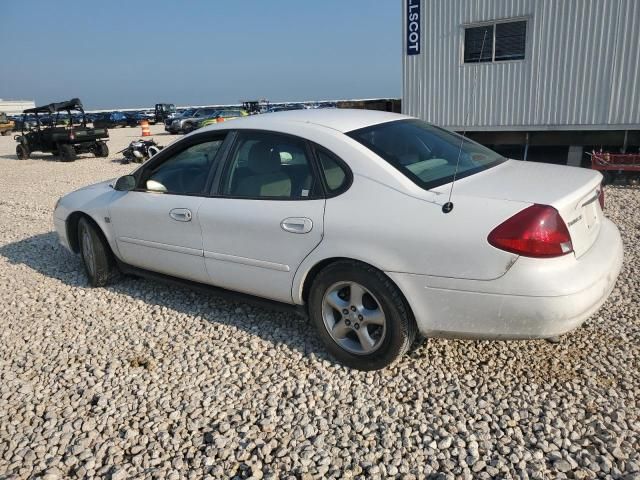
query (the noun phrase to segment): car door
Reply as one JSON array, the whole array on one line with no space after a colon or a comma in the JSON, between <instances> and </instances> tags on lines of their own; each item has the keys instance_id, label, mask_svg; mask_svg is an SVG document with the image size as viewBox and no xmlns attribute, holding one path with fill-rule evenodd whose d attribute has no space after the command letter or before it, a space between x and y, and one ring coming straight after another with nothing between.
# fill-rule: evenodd
<instances>
[{"instance_id":1,"label":"car door","mask_svg":"<svg viewBox=\"0 0 640 480\"><path fill-rule=\"evenodd\" d=\"M325 201L307 142L299 138L271 132L241 130L234 141L218 179L213 196L204 199L199 211L206 269L214 285L284 302L292 302L291 290L294 274L304 258L320 243L323 235L323 220Z\"/></svg>"},{"instance_id":2,"label":"car door","mask_svg":"<svg viewBox=\"0 0 640 480\"><path fill-rule=\"evenodd\" d=\"M219 151L224 141L225 133L210 132L191 137L164 150L137 173L137 189L127 192L119 192L120 196L110 204L110 217L115 229L117 246L123 261L137 267L199 282L208 282L209 278L204 265L201 231L197 214L205 194L209 191Z\"/></svg>"}]
</instances>

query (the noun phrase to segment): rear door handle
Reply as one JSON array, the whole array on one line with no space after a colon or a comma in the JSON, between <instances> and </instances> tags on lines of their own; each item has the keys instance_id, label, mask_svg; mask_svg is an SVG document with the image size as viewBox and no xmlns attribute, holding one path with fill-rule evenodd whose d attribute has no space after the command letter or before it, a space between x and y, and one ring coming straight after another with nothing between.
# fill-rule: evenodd
<instances>
[{"instance_id":1,"label":"rear door handle","mask_svg":"<svg viewBox=\"0 0 640 480\"><path fill-rule=\"evenodd\" d=\"M313 227L313 223L311 219L304 217L291 217L284 219L281 223L281 228L286 231L291 233L302 234L307 233L311 231Z\"/></svg>"},{"instance_id":2,"label":"rear door handle","mask_svg":"<svg viewBox=\"0 0 640 480\"><path fill-rule=\"evenodd\" d=\"M184 222L188 222L192 220L192 213L189 209L183 208L174 208L169 212L169 216L173 219L177 221Z\"/></svg>"}]
</instances>

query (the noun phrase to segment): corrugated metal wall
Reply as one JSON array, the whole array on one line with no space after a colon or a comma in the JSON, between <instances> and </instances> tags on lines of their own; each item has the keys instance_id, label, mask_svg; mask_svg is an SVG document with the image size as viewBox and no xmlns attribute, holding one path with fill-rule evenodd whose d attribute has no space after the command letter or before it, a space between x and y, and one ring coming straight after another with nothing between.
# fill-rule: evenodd
<instances>
[{"instance_id":1,"label":"corrugated metal wall","mask_svg":"<svg viewBox=\"0 0 640 480\"><path fill-rule=\"evenodd\" d=\"M585 128L640 128L640 0L421 0L421 54L410 56L404 55L403 112L449 128L475 130L506 130L554 128L572 129ZM521 17L527 18L527 42L525 60L476 64L462 63L464 24ZM403 45L406 32L406 0L403 1ZM474 79L477 75L475 98L472 102Z\"/></svg>"}]
</instances>

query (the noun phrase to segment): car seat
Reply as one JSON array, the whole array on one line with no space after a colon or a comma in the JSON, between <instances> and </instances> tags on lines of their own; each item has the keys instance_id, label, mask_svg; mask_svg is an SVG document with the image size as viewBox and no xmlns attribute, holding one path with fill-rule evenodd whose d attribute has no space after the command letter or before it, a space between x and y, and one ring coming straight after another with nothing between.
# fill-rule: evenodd
<instances>
[{"instance_id":1,"label":"car seat","mask_svg":"<svg viewBox=\"0 0 640 480\"><path fill-rule=\"evenodd\" d=\"M261 141L252 146L249 152L247 160L247 166L249 170L248 175L240 180L233 194L248 197L290 197L291 193L292 183L290 178L282 169L280 155L271 144Z\"/></svg>"}]
</instances>

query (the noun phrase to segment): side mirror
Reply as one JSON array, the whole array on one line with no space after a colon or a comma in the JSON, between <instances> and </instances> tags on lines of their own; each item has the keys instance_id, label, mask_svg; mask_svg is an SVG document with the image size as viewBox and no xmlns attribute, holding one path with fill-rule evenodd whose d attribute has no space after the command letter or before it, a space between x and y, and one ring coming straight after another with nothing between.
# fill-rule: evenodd
<instances>
[{"instance_id":1,"label":"side mirror","mask_svg":"<svg viewBox=\"0 0 640 480\"><path fill-rule=\"evenodd\" d=\"M115 184L114 189L118 191L130 191L134 189L136 185L136 178L132 175L126 175L118 178Z\"/></svg>"},{"instance_id":2,"label":"side mirror","mask_svg":"<svg viewBox=\"0 0 640 480\"><path fill-rule=\"evenodd\" d=\"M167 188L162 184L161 183L154 180L147 180L146 184L146 188L148 191L161 193L165 193L167 192Z\"/></svg>"}]
</instances>

